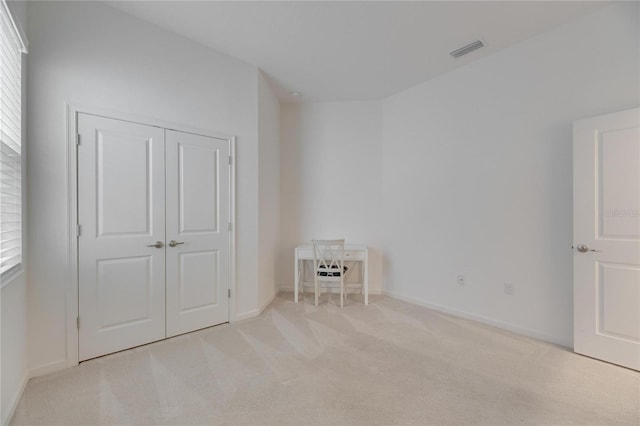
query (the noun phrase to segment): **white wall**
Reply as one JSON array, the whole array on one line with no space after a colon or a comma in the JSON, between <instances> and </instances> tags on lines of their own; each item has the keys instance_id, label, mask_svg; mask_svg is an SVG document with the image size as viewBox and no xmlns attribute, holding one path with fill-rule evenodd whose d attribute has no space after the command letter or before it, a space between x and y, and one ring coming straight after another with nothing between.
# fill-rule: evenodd
<instances>
[{"instance_id":1,"label":"white wall","mask_svg":"<svg viewBox=\"0 0 640 426\"><path fill-rule=\"evenodd\" d=\"M0 424L7 424L16 406L22 390L28 378L27 353L27 297L26 268L28 259L26 252L26 203L23 199L23 245L22 271L6 280L0 282L1 289L0 294ZM22 29L26 31L26 2L9 1L8 5L16 22ZM26 196L26 168L24 157L28 148L26 142L26 128L27 120L23 111L23 136L22 154L23 158L23 198ZM26 111L26 94L27 88L25 83L26 71L26 59L23 54L22 75L23 73L22 102L23 110Z\"/></svg>"},{"instance_id":2,"label":"white wall","mask_svg":"<svg viewBox=\"0 0 640 426\"><path fill-rule=\"evenodd\" d=\"M1 343L1 358L0 375L1 385L0 392L1 396L0 407L2 425L7 424L10 416L17 405L18 399L28 377L27 360L27 307L25 274L22 273L10 282L4 284L1 290L1 329L0 333Z\"/></svg>"},{"instance_id":3,"label":"white wall","mask_svg":"<svg viewBox=\"0 0 640 426\"><path fill-rule=\"evenodd\" d=\"M65 101L208 129L237 136L237 277L236 308L238 316L257 310L258 228L258 80L257 69L168 32L97 2L30 2L28 6L30 47L28 79L29 91L29 227L28 235L30 263L29 274L29 364L36 374L64 367L66 361L65 290L70 277L67 267L67 180L66 176Z\"/></svg>"},{"instance_id":4,"label":"white wall","mask_svg":"<svg viewBox=\"0 0 640 426\"><path fill-rule=\"evenodd\" d=\"M276 292L275 269L276 257L279 245L280 231L280 125L280 104L264 75L260 72L258 78L258 92L259 150L259 252L258 289L258 307L262 309L272 300Z\"/></svg>"},{"instance_id":5,"label":"white wall","mask_svg":"<svg viewBox=\"0 0 640 426\"><path fill-rule=\"evenodd\" d=\"M371 293L380 293L382 286L382 237L384 230L382 224L382 172L381 117L382 110L380 102L339 102L335 103L283 104L281 114L282 145L281 150L281 237L277 271L277 280L280 287L293 289L293 250L296 245L309 242L313 238L346 238L348 243L369 245L370 250L369 281Z\"/></svg>"},{"instance_id":6,"label":"white wall","mask_svg":"<svg viewBox=\"0 0 640 426\"><path fill-rule=\"evenodd\" d=\"M385 270L385 289L391 294L440 307L572 347L572 120L629 108L639 105L639 43L637 2L609 6L573 22L393 96L384 102L383 147L383 167L385 247L389 254ZM503 293L503 282L515 283L515 295L511 297ZM461 287L455 282L458 274L466 275L467 284Z\"/></svg>"}]
</instances>

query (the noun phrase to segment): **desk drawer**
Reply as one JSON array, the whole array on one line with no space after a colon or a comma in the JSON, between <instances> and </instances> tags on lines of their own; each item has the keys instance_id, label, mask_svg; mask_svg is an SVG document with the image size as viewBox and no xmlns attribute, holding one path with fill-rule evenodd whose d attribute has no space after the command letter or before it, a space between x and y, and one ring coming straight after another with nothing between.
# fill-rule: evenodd
<instances>
[{"instance_id":1,"label":"desk drawer","mask_svg":"<svg viewBox=\"0 0 640 426\"><path fill-rule=\"evenodd\" d=\"M345 250L344 255L345 260L364 260L365 258L365 252L361 250Z\"/></svg>"},{"instance_id":2,"label":"desk drawer","mask_svg":"<svg viewBox=\"0 0 640 426\"><path fill-rule=\"evenodd\" d=\"M366 250L344 250L344 256L345 260L357 260L361 261L365 260L366 256ZM313 259L313 250L310 248L296 248L296 258L300 260L304 260Z\"/></svg>"}]
</instances>

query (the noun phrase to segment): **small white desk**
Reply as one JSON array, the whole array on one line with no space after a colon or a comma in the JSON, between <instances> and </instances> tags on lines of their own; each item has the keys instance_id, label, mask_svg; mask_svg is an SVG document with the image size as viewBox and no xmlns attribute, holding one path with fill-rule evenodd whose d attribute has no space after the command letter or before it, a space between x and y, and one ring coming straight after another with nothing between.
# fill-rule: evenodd
<instances>
[{"instance_id":1,"label":"small white desk","mask_svg":"<svg viewBox=\"0 0 640 426\"><path fill-rule=\"evenodd\" d=\"M367 246L346 244L344 252L344 262L362 262L362 285L364 296L364 304L368 306L368 250ZM304 267L305 261L314 260L312 245L300 245L295 248L295 277L294 300L297 304L300 289L300 285L304 286ZM348 278L348 273L345 277ZM347 287L347 282L344 286Z\"/></svg>"}]
</instances>

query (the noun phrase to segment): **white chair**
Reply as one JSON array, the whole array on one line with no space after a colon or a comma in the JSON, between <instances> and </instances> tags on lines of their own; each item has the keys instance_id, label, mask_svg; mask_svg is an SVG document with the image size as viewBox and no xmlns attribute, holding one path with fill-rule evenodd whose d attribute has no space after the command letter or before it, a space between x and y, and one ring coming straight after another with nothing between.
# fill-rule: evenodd
<instances>
[{"instance_id":1,"label":"white chair","mask_svg":"<svg viewBox=\"0 0 640 426\"><path fill-rule=\"evenodd\" d=\"M348 269L344 264L344 251L345 239L337 240L312 240L314 260L314 277L315 305L318 306L319 294L319 283L322 282L340 283L340 306L344 307L344 277Z\"/></svg>"}]
</instances>

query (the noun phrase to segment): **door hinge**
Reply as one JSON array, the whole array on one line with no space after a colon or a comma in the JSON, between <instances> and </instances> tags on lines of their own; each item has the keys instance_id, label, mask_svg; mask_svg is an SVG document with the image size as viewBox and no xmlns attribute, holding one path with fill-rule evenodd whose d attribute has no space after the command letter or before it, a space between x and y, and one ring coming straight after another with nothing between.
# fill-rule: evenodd
<instances>
[{"instance_id":1,"label":"door hinge","mask_svg":"<svg viewBox=\"0 0 640 426\"><path fill-rule=\"evenodd\" d=\"M76 136L76 145L79 146L81 142L81 136L82 135L78 134Z\"/></svg>"},{"instance_id":2,"label":"door hinge","mask_svg":"<svg viewBox=\"0 0 640 426\"><path fill-rule=\"evenodd\" d=\"M80 329L80 320L78 315L77 320L77 329Z\"/></svg>"},{"instance_id":3,"label":"door hinge","mask_svg":"<svg viewBox=\"0 0 640 426\"><path fill-rule=\"evenodd\" d=\"M78 224L76 226L76 232L78 238L81 234L81 226L82 225Z\"/></svg>"},{"instance_id":4,"label":"door hinge","mask_svg":"<svg viewBox=\"0 0 640 426\"><path fill-rule=\"evenodd\" d=\"M231 296L231 291L232 290L228 289L228 298L232 297Z\"/></svg>"},{"instance_id":5,"label":"door hinge","mask_svg":"<svg viewBox=\"0 0 640 426\"><path fill-rule=\"evenodd\" d=\"M228 231L232 231L232 224L230 221L228 224Z\"/></svg>"},{"instance_id":6,"label":"door hinge","mask_svg":"<svg viewBox=\"0 0 640 426\"><path fill-rule=\"evenodd\" d=\"M228 164L231 165L233 164L233 158L234 157L230 156L228 158Z\"/></svg>"}]
</instances>

